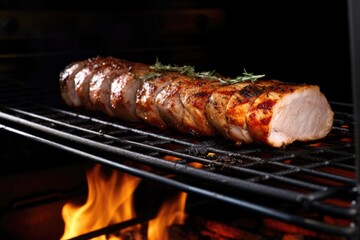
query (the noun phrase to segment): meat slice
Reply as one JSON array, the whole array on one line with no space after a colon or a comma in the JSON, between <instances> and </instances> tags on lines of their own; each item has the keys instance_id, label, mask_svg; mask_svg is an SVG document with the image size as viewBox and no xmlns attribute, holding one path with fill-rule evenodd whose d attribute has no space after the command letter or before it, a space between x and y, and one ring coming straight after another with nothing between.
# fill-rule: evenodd
<instances>
[{"instance_id":1,"label":"meat slice","mask_svg":"<svg viewBox=\"0 0 360 240\"><path fill-rule=\"evenodd\" d=\"M77 61L70 64L65 67L63 71L60 72L60 78L59 76L60 84L60 88L61 96L65 103L70 106L74 107L78 107L82 105L81 101L76 92L75 89L74 77L78 72L80 70L84 67L87 62L88 61L84 60L82 61Z\"/></svg>"},{"instance_id":2,"label":"meat slice","mask_svg":"<svg viewBox=\"0 0 360 240\"><path fill-rule=\"evenodd\" d=\"M307 141L324 138L332 129L333 119L333 112L326 98L320 91L318 86L305 84L299 85L283 83L279 83L270 87L255 99L248 111L246 117L249 131L254 140L257 142L275 147L283 147L295 141Z\"/></svg>"},{"instance_id":3,"label":"meat slice","mask_svg":"<svg viewBox=\"0 0 360 240\"><path fill-rule=\"evenodd\" d=\"M97 71L101 67L118 63L119 60L115 58L111 57L98 57L100 56L88 59L84 67L78 71L74 77L75 90L80 101L82 106L89 110L96 110L96 108L92 103L89 96L90 82L90 81L92 77Z\"/></svg>"},{"instance_id":4,"label":"meat slice","mask_svg":"<svg viewBox=\"0 0 360 240\"><path fill-rule=\"evenodd\" d=\"M136 114L136 95L142 84L141 77L150 72L149 66L145 64L137 63L133 63L130 69L127 73L116 76L113 80L111 84L110 103L113 109L113 115L124 120L135 122L140 121L139 117Z\"/></svg>"},{"instance_id":5,"label":"meat slice","mask_svg":"<svg viewBox=\"0 0 360 240\"><path fill-rule=\"evenodd\" d=\"M227 108L230 113L232 108L236 106L236 98L232 98L236 93L243 89L243 88L252 83L246 82L240 83L231 85L227 85L220 87L211 94L206 105L205 110L206 115L208 120L213 127L223 136L229 139L233 139L237 142L242 142L242 138L237 136L236 129L230 128L228 121ZM229 101L232 99L232 101L229 105Z\"/></svg>"},{"instance_id":6,"label":"meat slice","mask_svg":"<svg viewBox=\"0 0 360 240\"><path fill-rule=\"evenodd\" d=\"M184 108L184 113L182 121L182 129L187 133L197 136L214 136L218 134L218 133L214 127L209 121L206 115L206 105L211 94L213 92L219 87L220 83L217 81L210 81L206 79L194 79L188 86L180 90L180 100Z\"/></svg>"},{"instance_id":7,"label":"meat slice","mask_svg":"<svg viewBox=\"0 0 360 240\"><path fill-rule=\"evenodd\" d=\"M144 81L141 87L137 93L136 100L136 115L146 123L152 126L157 127L161 129L165 129L169 127L168 126L161 116L157 106L157 104L155 104L155 100L160 91L170 83L177 76L171 73L165 73L158 76Z\"/></svg>"},{"instance_id":8,"label":"meat slice","mask_svg":"<svg viewBox=\"0 0 360 240\"><path fill-rule=\"evenodd\" d=\"M189 86L193 80L192 78L175 72L170 83L161 90L157 95L155 99L155 104L158 110L160 115L163 120L168 126L178 130L179 132L187 134L189 129L183 126L184 111L184 107L180 99L180 95L181 91Z\"/></svg>"},{"instance_id":9,"label":"meat slice","mask_svg":"<svg viewBox=\"0 0 360 240\"><path fill-rule=\"evenodd\" d=\"M131 65L129 62L122 61L122 62L119 61L118 63L110 64L99 67L90 80L89 87L89 98L94 108L98 109L111 116L115 116L114 109L111 104L110 101L111 85L113 80L117 77L128 72Z\"/></svg>"},{"instance_id":10,"label":"meat slice","mask_svg":"<svg viewBox=\"0 0 360 240\"><path fill-rule=\"evenodd\" d=\"M266 81L257 81L256 84L249 82L240 83L243 87L233 94L229 100L226 110L225 114L227 119L228 129L229 138L233 140L237 144L245 143L249 143L253 142L253 137L248 129L247 118L247 114L250 107L258 96L264 92L268 87L278 83L278 81L272 80L268 80Z\"/></svg>"}]
</instances>

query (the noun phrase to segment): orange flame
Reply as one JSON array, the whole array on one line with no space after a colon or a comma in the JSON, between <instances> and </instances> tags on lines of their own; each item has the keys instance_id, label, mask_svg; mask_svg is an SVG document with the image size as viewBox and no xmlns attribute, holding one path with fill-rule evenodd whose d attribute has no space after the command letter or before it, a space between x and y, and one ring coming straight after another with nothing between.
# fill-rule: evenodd
<instances>
[{"instance_id":1,"label":"orange flame","mask_svg":"<svg viewBox=\"0 0 360 240\"><path fill-rule=\"evenodd\" d=\"M61 240L71 238L99 229L106 227L112 224L119 223L136 217L133 201L133 194L141 179L114 170L108 177L101 173L101 165L95 165L94 168L87 172L88 190L88 197L86 203L82 206L78 206L71 203L65 204L62 210L62 214L65 224L65 229ZM181 193L170 201L165 203L160 210L157 217L149 222L148 229L148 240L168 240L168 235L166 229L173 224L183 224L186 216L185 209L187 193ZM123 235L127 240L125 233L132 231L132 239L143 239L140 233L141 227L139 224L126 229L127 232L121 231L108 236L102 235L91 240L121 240Z\"/></svg>"},{"instance_id":2,"label":"orange flame","mask_svg":"<svg viewBox=\"0 0 360 240\"><path fill-rule=\"evenodd\" d=\"M170 201L165 203L159 211L158 216L154 219L149 221L148 232L148 240L165 240L169 239L168 232L167 234L166 228L174 224L184 224L185 218L186 218L185 209L186 201L187 197L187 193L181 192L178 196Z\"/></svg>"},{"instance_id":3,"label":"orange flame","mask_svg":"<svg viewBox=\"0 0 360 240\"><path fill-rule=\"evenodd\" d=\"M62 214L65 224L65 228L64 233L61 239L66 239L74 237L108 226L108 225L128 220L135 217L135 212L133 206L133 201L132 197L134 191L140 182L140 179L126 174L120 174L119 171L113 171L109 177L105 177L101 175L100 165L96 165L91 171L87 172L88 190L88 198L86 203L82 206L77 206L70 203L65 204L62 210ZM101 240L106 239L105 236L101 236L93 239ZM138 228L141 226L136 226L134 227Z\"/></svg>"}]
</instances>

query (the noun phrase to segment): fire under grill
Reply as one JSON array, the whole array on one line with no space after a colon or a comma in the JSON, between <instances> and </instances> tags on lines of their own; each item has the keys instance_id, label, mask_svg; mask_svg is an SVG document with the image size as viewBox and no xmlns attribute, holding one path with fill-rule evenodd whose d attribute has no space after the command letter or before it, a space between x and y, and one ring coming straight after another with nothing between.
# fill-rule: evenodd
<instances>
[{"instance_id":1,"label":"fire under grill","mask_svg":"<svg viewBox=\"0 0 360 240\"><path fill-rule=\"evenodd\" d=\"M37 86L5 81L1 81L0 107L0 131L10 132L111 167L138 177L166 185L190 193L215 200L302 227L312 230L345 237L354 240L359 232L357 220L359 213L357 200L355 152L353 129L354 124L351 105L332 102L332 106L335 112L334 126L329 136L322 140L305 143L295 143L283 149L275 149L255 144L236 146L231 142L220 138L197 138L181 135L170 130L162 131L143 125L126 122L111 118L100 113L88 112L82 109L71 109L62 102L56 88L50 91L43 85ZM279 207L279 203L285 203L288 208Z\"/></svg>"}]
</instances>

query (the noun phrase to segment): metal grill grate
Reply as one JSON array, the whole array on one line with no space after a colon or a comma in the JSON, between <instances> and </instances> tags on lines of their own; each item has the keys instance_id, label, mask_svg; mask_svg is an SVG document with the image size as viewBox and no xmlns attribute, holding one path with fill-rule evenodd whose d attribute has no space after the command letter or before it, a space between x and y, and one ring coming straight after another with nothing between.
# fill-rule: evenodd
<instances>
[{"instance_id":1,"label":"metal grill grate","mask_svg":"<svg viewBox=\"0 0 360 240\"><path fill-rule=\"evenodd\" d=\"M80 109L74 110L63 105L57 94L34 94L31 100L24 99L18 90L16 95L6 90L2 94L0 114L0 128L64 150L143 178L159 182L182 190L225 202L291 223L311 229L352 238L357 230L355 219L358 213L354 203L357 192L355 177L356 173L353 137L353 117L348 111L335 111L335 120L332 132L325 139L306 143L295 143L283 149L275 149L254 144L238 146L227 140L211 138L194 138L178 134L172 131L162 131L145 126L112 119L99 113L91 113ZM333 103L334 109L345 109L350 106ZM279 202L287 204L288 208L279 207ZM335 221L328 221L329 217ZM50 103L51 98L56 100Z\"/></svg>"}]
</instances>

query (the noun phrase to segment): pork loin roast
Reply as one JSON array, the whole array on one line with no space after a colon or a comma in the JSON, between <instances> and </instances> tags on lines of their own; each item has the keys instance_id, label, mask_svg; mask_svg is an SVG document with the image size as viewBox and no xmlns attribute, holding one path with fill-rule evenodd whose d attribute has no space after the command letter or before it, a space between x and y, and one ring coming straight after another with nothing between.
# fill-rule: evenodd
<instances>
[{"instance_id":1,"label":"pork loin roast","mask_svg":"<svg viewBox=\"0 0 360 240\"><path fill-rule=\"evenodd\" d=\"M195 73L192 68L174 67L167 65L161 68L156 68L147 64L137 63L111 57L95 57L90 59L74 62L66 66L60 74L60 88L61 96L66 104L72 107L83 107L92 111L96 110L117 118L128 121L140 122L163 129L172 128L185 134L191 134L195 136L214 136L219 135L232 140L237 144L254 142L274 147L283 147L296 141L308 141L320 139L326 136L332 129L334 114L328 101L317 85L287 83L276 80L258 80L248 75L240 81L226 80L231 78L219 77L209 72Z\"/></svg>"}]
</instances>

